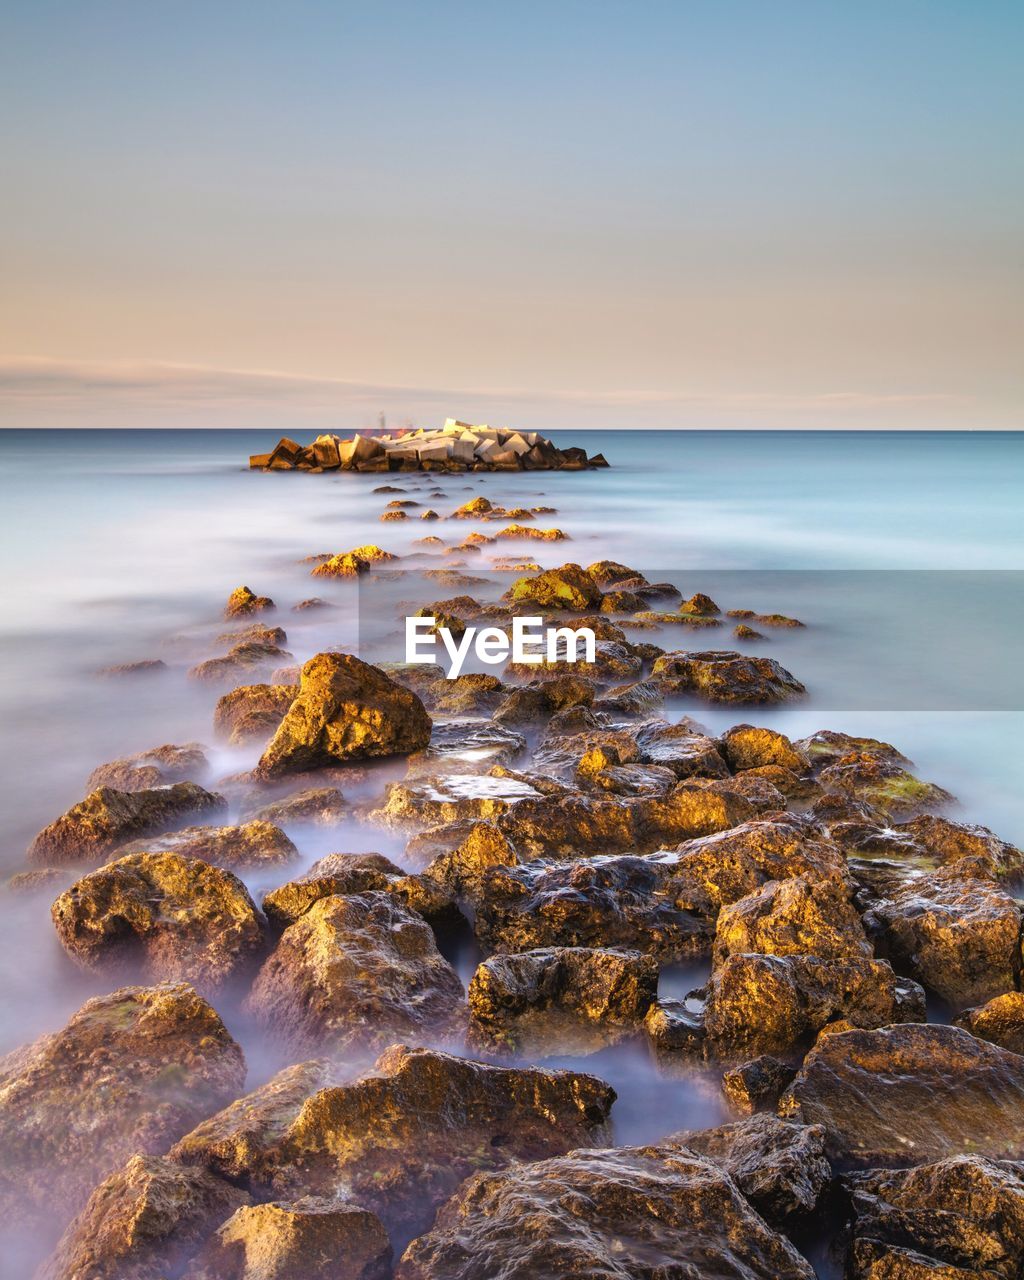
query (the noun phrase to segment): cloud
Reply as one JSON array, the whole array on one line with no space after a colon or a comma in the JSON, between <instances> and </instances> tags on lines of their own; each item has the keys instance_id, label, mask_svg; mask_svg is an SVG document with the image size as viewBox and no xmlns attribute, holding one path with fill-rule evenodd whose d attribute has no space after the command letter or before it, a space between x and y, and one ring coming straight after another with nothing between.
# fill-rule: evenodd
<instances>
[{"instance_id":1,"label":"cloud","mask_svg":"<svg viewBox=\"0 0 1024 1280\"><path fill-rule=\"evenodd\" d=\"M883 393L847 389L809 394L777 392L531 390L518 388L449 388L370 383L326 377L159 362L96 362L30 358L0 359L0 425L13 426L278 426L290 429L363 426L385 411L390 420L426 421L453 414L477 420L512 421L521 426L605 427L626 426L663 427L725 427L944 426L946 415L961 418L965 403L961 397L938 393Z\"/></svg>"}]
</instances>

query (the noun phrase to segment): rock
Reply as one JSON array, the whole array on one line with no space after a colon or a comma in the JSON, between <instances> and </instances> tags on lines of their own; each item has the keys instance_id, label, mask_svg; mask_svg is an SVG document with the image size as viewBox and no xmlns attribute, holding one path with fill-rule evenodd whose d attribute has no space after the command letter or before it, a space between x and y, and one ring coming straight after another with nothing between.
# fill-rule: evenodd
<instances>
[{"instance_id":1,"label":"rock","mask_svg":"<svg viewBox=\"0 0 1024 1280\"><path fill-rule=\"evenodd\" d=\"M860 918L852 904L849 884L842 879L797 876L781 881L771 881L736 902L723 906L717 920L715 950L716 959L753 952L776 956L811 955L823 960L869 959L874 955Z\"/></svg>"},{"instance_id":2,"label":"rock","mask_svg":"<svg viewBox=\"0 0 1024 1280\"><path fill-rule=\"evenodd\" d=\"M135 1155L94 1190L81 1213L72 1221L50 1258L39 1269L34 1280L157 1280L166 1275L177 1275L187 1259L226 1217L249 1202L248 1194L200 1168L187 1168L162 1157Z\"/></svg>"},{"instance_id":3,"label":"rock","mask_svg":"<svg viewBox=\"0 0 1024 1280\"><path fill-rule=\"evenodd\" d=\"M770 1055L761 1055L724 1071L722 1079L722 1087L725 1097L736 1110L749 1115L764 1111L774 1111L782 1094L796 1076L795 1068Z\"/></svg>"},{"instance_id":4,"label":"rock","mask_svg":"<svg viewBox=\"0 0 1024 1280\"><path fill-rule=\"evenodd\" d=\"M494 510L494 506L487 497L479 496L458 507L453 513L451 518L458 519L476 518L488 515Z\"/></svg>"},{"instance_id":5,"label":"rock","mask_svg":"<svg viewBox=\"0 0 1024 1280\"><path fill-rule=\"evenodd\" d=\"M1024 1058L976 1038L960 1028L933 1024L909 1024L874 1030L851 1030L823 1037L812 1050L780 1103L780 1115L826 1126L830 1157L847 1165L892 1167L925 1162L967 1152L996 1159L1020 1160L1024 1154Z\"/></svg>"},{"instance_id":6,"label":"rock","mask_svg":"<svg viewBox=\"0 0 1024 1280\"><path fill-rule=\"evenodd\" d=\"M805 1219L814 1213L831 1180L831 1169L825 1154L824 1131L821 1127L793 1124L768 1115L759 1115L749 1119L715 1128L676 1134L665 1145L680 1145L715 1164L732 1179L758 1212L772 1225L781 1226L795 1219Z\"/></svg>"},{"instance_id":7,"label":"rock","mask_svg":"<svg viewBox=\"0 0 1024 1280\"><path fill-rule=\"evenodd\" d=\"M427 1036L442 1041L455 1035L464 1021L464 992L457 974L438 952L432 931L425 921L386 892L375 891L353 896L324 898L312 904L285 932L255 980L246 1004L259 1023L298 1052L322 1048L335 1053L380 1048L401 1036Z\"/></svg>"},{"instance_id":8,"label":"rock","mask_svg":"<svg viewBox=\"0 0 1024 1280\"><path fill-rule=\"evenodd\" d=\"M813 1280L813 1270L785 1238L769 1229L726 1174L709 1161L682 1151L656 1147L574 1151L568 1156L476 1175L440 1211L431 1231L410 1243L396 1270L396 1280L483 1280L494 1275L494 1260L500 1258L503 1272L516 1280L553 1280L565 1277L699 1277L703 1280Z\"/></svg>"},{"instance_id":9,"label":"rock","mask_svg":"<svg viewBox=\"0 0 1024 1280\"><path fill-rule=\"evenodd\" d=\"M617 716L636 717L648 714L662 703L663 695L656 685L649 681L638 681L608 689L598 697L593 704L595 710Z\"/></svg>"},{"instance_id":10,"label":"rock","mask_svg":"<svg viewBox=\"0 0 1024 1280\"><path fill-rule=\"evenodd\" d=\"M1021 914L1019 904L987 874L985 862L966 859L913 879L889 899L875 904L868 916L872 928L876 930L887 955L924 985L952 1005L959 1007L985 1001L1015 987L1020 971Z\"/></svg>"},{"instance_id":11,"label":"rock","mask_svg":"<svg viewBox=\"0 0 1024 1280\"><path fill-rule=\"evenodd\" d=\"M277 729L299 691L297 685L259 684L239 687L224 695L217 702L214 714L214 728L218 735L227 739L231 745L244 745L251 741L268 739Z\"/></svg>"},{"instance_id":12,"label":"rock","mask_svg":"<svg viewBox=\"0 0 1024 1280\"><path fill-rule=\"evenodd\" d=\"M258 596L246 586L240 586L233 591L229 597L224 612L224 617L228 619L243 616L248 616L275 609L274 603L270 598Z\"/></svg>"},{"instance_id":13,"label":"rock","mask_svg":"<svg viewBox=\"0 0 1024 1280\"><path fill-rule=\"evenodd\" d=\"M167 744L99 766L91 773L87 785L89 791L105 786L128 792L140 791L180 781L192 780L197 775L205 775L210 766L201 746L196 743L180 745Z\"/></svg>"},{"instance_id":14,"label":"rock","mask_svg":"<svg viewBox=\"0 0 1024 1280\"><path fill-rule=\"evenodd\" d=\"M731 728L721 738L721 752L733 772L771 765L782 766L797 775L805 773L809 767L809 761L783 733L742 723Z\"/></svg>"},{"instance_id":15,"label":"rock","mask_svg":"<svg viewBox=\"0 0 1024 1280\"><path fill-rule=\"evenodd\" d=\"M335 555L323 561L311 570L311 576L352 579L370 571L370 562L351 552Z\"/></svg>"},{"instance_id":16,"label":"rock","mask_svg":"<svg viewBox=\"0 0 1024 1280\"><path fill-rule=\"evenodd\" d=\"M612 614L632 614L646 609L646 603L642 597L632 591L612 590L605 592L600 605L601 612Z\"/></svg>"},{"instance_id":17,"label":"rock","mask_svg":"<svg viewBox=\"0 0 1024 1280\"><path fill-rule=\"evenodd\" d=\"M270 627L262 623L255 623L242 628L237 628L221 634L217 637L219 642L234 645L248 644L261 646L268 649L276 649L287 643L287 634L282 627Z\"/></svg>"},{"instance_id":18,"label":"rock","mask_svg":"<svg viewBox=\"0 0 1024 1280\"><path fill-rule=\"evenodd\" d=\"M817 773L818 784L826 791L845 793L876 807L890 818L896 820L910 817L926 809L943 806L952 802L954 797L940 786L920 780L897 761L872 752L852 752L840 757Z\"/></svg>"},{"instance_id":19,"label":"rock","mask_svg":"<svg viewBox=\"0 0 1024 1280\"><path fill-rule=\"evenodd\" d=\"M519 861L514 845L494 823L486 821L469 821L435 828L415 837L406 845L406 856L421 863L430 858L423 875L434 880L447 892L455 896L465 895L488 867L517 865Z\"/></svg>"},{"instance_id":20,"label":"rock","mask_svg":"<svg viewBox=\"0 0 1024 1280\"><path fill-rule=\"evenodd\" d=\"M812 955L770 955L745 953L731 955L715 966L708 988L705 1027L709 1052L717 1058L732 1062L764 1054L789 1057L808 1046L827 1023L839 1018L856 1027L876 1028L924 1015L923 995L912 986L901 986L888 963L862 958L828 960Z\"/></svg>"},{"instance_id":21,"label":"rock","mask_svg":"<svg viewBox=\"0 0 1024 1280\"><path fill-rule=\"evenodd\" d=\"M721 778L729 776L729 771L713 740L700 733L695 733L690 722L685 720L675 726L661 721L653 721L641 726L636 735L636 743L643 763L668 767L679 780L696 777Z\"/></svg>"},{"instance_id":22,"label":"rock","mask_svg":"<svg viewBox=\"0 0 1024 1280\"><path fill-rule=\"evenodd\" d=\"M699 1005L699 1000L662 998L651 1005L645 1017L644 1026L648 1041L659 1070L672 1069L681 1065L684 1077L691 1075L695 1066L699 1067L704 1056L705 1040L702 1009L691 1007L691 1003Z\"/></svg>"},{"instance_id":23,"label":"rock","mask_svg":"<svg viewBox=\"0 0 1024 1280\"><path fill-rule=\"evenodd\" d=\"M850 1175L846 1181L852 1212L850 1267L847 1273L855 1280L872 1280L876 1277L902 1278L979 1276L1012 1280L1024 1269L1024 1183L1020 1168L965 1154L908 1170L892 1170Z\"/></svg>"},{"instance_id":24,"label":"rock","mask_svg":"<svg viewBox=\"0 0 1024 1280\"><path fill-rule=\"evenodd\" d=\"M392 1252L386 1231L376 1215L357 1206L307 1196L292 1203L266 1203L239 1208L211 1237L187 1272L183 1280L390 1280Z\"/></svg>"},{"instance_id":25,"label":"rock","mask_svg":"<svg viewBox=\"0 0 1024 1280\"><path fill-rule=\"evenodd\" d=\"M229 872L198 859L185 858L173 853L141 853L124 857L80 879L54 901L51 912L59 940L70 956L83 968L132 975L139 971L148 981L188 980L204 991L215 991L251 964L263 944L264 921L243 884Z\"/></svg>"},{"instance_id":26,"label":"rock","mask_svg":"<svg viewBox=\"0 0 1024 1280\"><path fill-rule=\"evenodd\" d=\"M157 674L168 670L167 665L162 659L145 659L125 663L117 664L100 669L96 674L102 677L112 678L144 676Z\"/></svg>"},{"instance_id":27,"label":"rock","mask_svg":"<svg viewBox=\"0 0 1024 1280\"><path fill-rule=\"evenodd\" d=\"M341 821L348 811L344 796L337 788L323 787L319 788L308 788L260 806L252 812L252 819L264 822L285 825L317 824L331 826Z\"/></svg>"},{"instance_id":28,"label":"rock","mask_svg":"<svg viewBox=\"0 0 1024 1280\"><path fill-rule=\"evenodd\" d=\"M579 675L560 675L542 680L528 687L509 691L498 705L493 714L493 719L501 723L528 723L546 719L559 711L575 707L590 707L594 701L595 687L593 681Z\"/></svg>"},{"instance_id":29,"label":"rock","mask_svg":"<svg viewBox=\"0 0 1024 1280\"><path fill-rule=\"evenodd\" d=\"M40 832L29 846L28 859L34 863L59 864L91 861L95 864L131 839L157 835L181 826L191 817L218 814L227 807L223 797L191 782L180 782L172 785L132 792L124 792L107 786L99 787Z\"/></svg>"},{"instance_id":30,"label":"rock","mask_svg":"<svg viewBox=\"0 0 1024 1280\"><path fill-rule=\"evenodd\" d=\"M48 868L44 867L16 873L5 882L4 889L8 892L20 894L51 893L55 890L62 888L72 880L75 873L67 868Z\"/></svg>"},{"instance_id":31,"label":"rock","mask_svg":"<svg viewBox=\"0 0 1024 1280\"><path fill-rule=\"evenodd\" d=\"M312 597L304 599L292 606L292 611L298 613L317 611L334 608L334 606L327 601L319 597Z\"/></svg>"},{"instance_id":32,"label":"rock","mask_svg":"<svg viewBox=\"0 0 1024 1280\"><path fill-rule=\"evenodd\" d=\"M283 831L268 821L252 820L236 826L216 827L190 827L162 836L136 841L122 847L121 856L140 853L173 853L183 858L200 859L215 866L231 869L256 869L286 865L299 857L297 848Z\"/></svg>"},{"instance_id":33,"label":"rock","mask_svg":"<svg viewBox=\"0 0 1024 1280\"><path fill-rule=\"evenodd\" d=\"M657 993L658 967L654 959L636 952L564 947L534 950L510 956L493 956L478 967L468 990L472 1043L483 1050L538 1056L553 1053L588 1053L636 1033Z\"/></svg>"},{"instance_id":34,"label":"rock","mask_svg":"<svg viewBox=\"0 0 1024 1280\"><path fill-rule=\"evenodd\" d=\"M978 1007L964 1011L956 1020L956 1025L961 1026L975 1036L1018 1054L1024 1054L1024 992L1012 990L995 997Z\"/></svg>"},{"instance_id":35,"label":"rock","mask_svg":"<svg viewBox=\"0 0 1024 1280\"><path fill-rule=\"evenodd\" d=\"M263 639L242 641L234 645L227 654L204 661L191 668L188 673L189 678L201 681L214 682L237 678L292 657L289 652ZM274 680L272 675L271 683L283 683Z\"/></svg>"},{"instance_id":36,"label":"rock","mask_svg":"<svg viewBox=\"0 0 1024 1280\"><path fill-rule=\"evenodd\" d=\"M543 529L532 526L513 523L497 531L496 537L503 539L558 541L568 540L568 535L558 528L549 528Z\"/></svg>"},{"instance_id":37,"label":"rock","mask_svg":"<svg viewBox=\"0 0 1024 1280\"><path fill-rule=\"evenodd\" d=\"M735 638L741 640L764 640L764 634L749 626L741 623L735 626L732 633Z\"/></svg>"},{"instance_id":38,"label":"rock","mask_svg":"<svg viewBox=\"0 0 1024 1280\"><path fill-rule=\"evenodd\" d=\"M255 774L263 780L352 760L406 754L425 748L430 741L431 721L419 698L378 669L349 654L321 653L303 665L300 691L260 760Z\"/></svg>"},{"instance_id":39,"label":"rock","mask_svg":"<svg viewBox=\"0 0 1024 1280\"><path fill-rule=\"evenodd\" d=\"M863 815L852 814L847 821L834 822L835 836L850 853L861 854L872 859L890 858L906 864L907 869L917 870L948 865L963 858L980 859L989 875L997 878L1016 875L1024 865L1024 852L1002 840L986 827L959 823L936 815L921 815L906 822L891 824L875 810Z\"/></svg>"},{"instance_id":40,"label":"rock","mask_svg":"<svg viewBox=\"0 0 1024 1280\"><path fill-rule=\"evenodd\" d=\"M588 566L586 571L597 582L604 587L610 584L619 584L626 580L633 580L638 584L646 584L646 578L638 571L620 563L609 560L600 560Z\"/></svg>"},{"instance_id":41,"label":"rock","mask_svg":"<svg viewBox=\"0 0 1024 1280\"><path fill-rule=\"evenodd\" d=\"M710 597L703 593L698 593L679 604L679 613L698 616L713 616L720 613L720 609Z\"/></svg>"},{"instance_id":42,"label":"rock","mask_svg":"<svg viewBox=\"0 0 1024 1280\"><path fill-rule=\"evenodd\" d=\"M734 703L776 703L789 701L805 692L804 686L774 659L748 656L729 651L684 652L676 650L656 659L651 676L665 691L674 694L692 692L713 702Z\"/></svg>"},{"instance_id":43,"label":"rock","mask_svg":"<svg viewBox=\"0 0 1024 1280\"><path fill-rule=\"evenodd\" d=\"M613 1090L595 1077L574 1072L492 1066L432 1050L395 1045L379 1058L372 1072L353 1082L312 1089L313 1064L283 1072L260 1091L204 1123L174 1149L177 1158L210 1167L252 1187L255 1194L285 1197L312 1194L357 1203L378 1214L393 1237L409 1237L429 1227L435 1210L473 1171L503 1167L509 1162L537 1160L607 1139Z\"/></svg>"},{"instance_id":44,"label":"rock","mask_svg":"<svg viewBox=\"0 0 1024 1280\"><path fill-rule=\"evenodd\" d=\"M241 1089L246 1071L243 1056L213 1009L188 984L165 984L153 987L127 987L86 1002L63 1028L0 1061L0 1141L4 1154L0 1176L0 1204L9 1222L53 1223L78 1210L96 1183L122 1164L131 1154L161 1151L216 1108L224 1106Z\"/></svg>"},{"instance_id":45,"label":"rock","mask_svg":"<svg viewBox=\"0 0 1024 1280\"><path fill-rule=\"evenodd\" d=\"M279 928L287 928L318 900L334 895L356 895L371 891L384 891L424 918L436 931L455 927L462 919L451 897L436 880L426 876L411 875L379 853L334 853L318 860L302 877L276 888L266 895L262 905L267 918Z\"/></svg>"},{"instance_id":46,"label":"rock","mask_svg":"<svg viewBox=\"0 0 1024 1280\"><path fill-rule=\"evenodd\" d=\"M543 608L573 610L579 612L599 606L602 594L599 586L592 576L577 564L565 564L561 568L547 570L533 577L519 578L505 595L510 602L527 601Z\"/></svg>"}]
</instances>

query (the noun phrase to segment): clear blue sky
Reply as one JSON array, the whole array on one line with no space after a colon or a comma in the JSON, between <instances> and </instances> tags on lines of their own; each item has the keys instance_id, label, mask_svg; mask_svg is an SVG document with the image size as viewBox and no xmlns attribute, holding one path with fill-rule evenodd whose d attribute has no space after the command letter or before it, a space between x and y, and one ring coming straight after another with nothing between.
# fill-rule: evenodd
<instances>
[{"instance_id":1,"label":"clear blue sky","mask_svg":"<svg viewBox=\"0 0 1024 1280\"><path fill-rule=\"evenodd\" d=\"M357 425L382 411L424 419L448 412L533 425L1021 427L1024 5L985 0L667 3L55 3L8 0L0 29L3 197L0 203L0 423L15 424Z\"/></svg>"}]
</instances>

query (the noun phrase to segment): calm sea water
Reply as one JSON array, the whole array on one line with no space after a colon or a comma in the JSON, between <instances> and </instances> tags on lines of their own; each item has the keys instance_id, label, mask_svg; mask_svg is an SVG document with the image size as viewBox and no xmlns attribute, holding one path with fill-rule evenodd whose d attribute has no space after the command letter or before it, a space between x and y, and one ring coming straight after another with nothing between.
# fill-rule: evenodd
<instances>
[{"instance_id":1,"label":"calm sea water","mask_svg":"<svg viewBox=\"0 0 1024 1280\"><path fill-rule=\"evenodd\" d=\"M196 740L209 744L216 776L247 767L255 753L228 751L211 742L211 711L220 690L185 680L184 667L219 651L220 613L228 593L241 582L275 599L298 661L325 647L357 643L348 589L310 576L304 557L373 541L404 555L425 532L451 537L452 525L378 522L385 499L370 491L389 481L444 513L479 492L504 505L551 505L573 541L538 553L544 564L614 558L731 606L792 613L808 623L805 631L773 632L764 647L808 684L808 700L794 707L750 714L690 707L715 732L742 718L779 726L795 737L825 726L883 737L910 754L921 773L960 797L959 816L1024 843L1024 700L1017 656L1024 627L1024 434L553 432L559 442L606 453L609 471L448 477L266 474L246 470L247 454L271 448L277 437L264 432L0 432L3 489L3 612L0 618L1 876L20 868L31 836L84 794L87 775L99 763L162 743ZM104 982L75 973L55 943L45 898L0 896L0 1052L54 1027ZM613 1055L598 1065L624 1095L617 1109L620 1139L654 1139L669 1126L716 1122L718 1105L703 1087L666 1084L633 1057ZM293 832L306 862L332 849L377 849L401 860L402 838L352 823L339 832ZM128 682L96 678L97 668L156 656L170 664L167 675ZM233 1013L228 1023L243 1040L256 1079L275 1065L270 1053ZM311 594L337 601L330 614L291 615L290 606ZM659 643L694 648L726 644L679 631ZM436 485L444 499L422 496Z\"/></svg>"}]
</instances>

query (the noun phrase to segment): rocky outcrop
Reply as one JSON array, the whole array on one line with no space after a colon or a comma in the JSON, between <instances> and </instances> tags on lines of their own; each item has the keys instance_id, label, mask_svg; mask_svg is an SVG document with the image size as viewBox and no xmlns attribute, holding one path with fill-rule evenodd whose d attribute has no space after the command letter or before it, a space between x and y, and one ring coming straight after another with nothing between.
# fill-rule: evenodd
<instances>
[{"instance_id":1,"label":"rocky outcrop","mask_svg":"<svg viewBox=\"0 0 1024 1280\"><path fill-rule=\"evenodd\" d=\"M223 797L191 782L180 783L127 793L107 786L98 788L39 833L28 848L29 861L42 864L100 863L112 852L132 839L158 835L182 826L192 817L216 815L227 807Z\"/></svg>"},{"instance_id":2,"label":"rocky outcrop","mask_svg":"<svg viewBox=\"0 0 1024 1280\"><path fill-rule=\"evenodd\" d=\"M240 586L233 591L229 597L225 606L224 615L226 619L254 615L275 609L274 601L269 598L258 596L247 586Z\"/></svg>"},{"instance_id":3,"label":"rocky outcrop","mask_svg":"<svg viewBox=\"0 0 1024 1280\"><path fill-rule=\"evenodd\" d=\"M821 1037L780 1102L780 1115L825 1127L830 1157L849 1165L893 1167L968 1153L999 1159L1024 1159L1024 1059L953 1026L910 1024L874 1030L846 1030Z\"/></svg>"},{"instance_id":4,"label":"rocky outcrop","mask_svg":"<svg viewBox=\"0 0 1024 1280\"><path fill-rule=\"evenodd\" d=\"M741 723L729 729L721 738L721 751L733 772L773 765L784 767L797 775L805 773L809 768L809 760L784 734L768 729Z\"/></svg>"},{"instance_id":5,"label":"rocky outcrop","mask_svg":"<svg viewBox=\"0 0 1024 1280\"><path fill-rule=\"evenodd\" d=\"M59 940L67 953L83 968L159 981L188 980L202 990L212 993L253 964L263 942L265 922L241 881L228 871L200 860L169 853L140 853L124 857L80 879L54 901L51 912Z\"/></svg>"},{"instance_id":6,"label":"rocky outcrop","mask_svg":"<svg viewBox=\"0 0 1024 1280\"><path fill-rule=\"evenodd\" d=\"M299 692L298 685L257 684L239 687L224 695L217 702L214 713L214 727L217 734L232 745L241 746L253 741L266 741L273 735Z\"/></svg>"},{"instance_id":7,"label":"rocky outcrop","mask_svg":"<svg viewBox=\"0 0 1024 1280\"><path fill-rule=\"evenodd\" d=\"M263 1198L320 1195L360 1204L378 1214L393 1237L406 1239L430 1226L435 1209L473 1172L504 1167L508 1162L538 1160L608 1139L607 1122L615 1091L595 1077L574 1072L492 1066L431 1050L395 1045L382 1055L369 1075L342 1085L315 1086L316 1064L288 1069L263 1088L201 1125L173 1150L178 1159L204 1165L250 1187Z\"/></svg>"},{"instance_id":8,"label":"rocky outcrop","mask_svg":"<svg viewBox=\"0 0 1024 1280\"><path fill-rule=\"evenodd\" d=\"M298 849L280 828L263 819L254 819L235 826L215 827L189 827L159 836L131 842L118 851L121 856L138 853L173 853L183 858L200 859L215 866L236 870L274 868L287 865L298 858Z\"/></svg>"},{"instance_id":9,"label":"rocky outcrop","mask_svg":"<svg viewBox=\"0 0 1024 1280\"><path fill-rule=\"evenodd\" d=\"M374 1051L403 1036L442 1042L457 1034L464 1023L464 992L456 973L438 951L430 926L386 891L349 896L330 896L313 903L285 932L255 980L246 1004L262 1027L297 1051Z\"/></svg>"},{"instance_id":10,"label":"rocky outcrop","mask_svg":"<svg viewBox=\"0 0 1024 1280\"><path fill-rule=\"evenodd\" d=\"M602 593L597 583L587 571L577 564L570 563L555 569L546 570L535 576L518 579L506 593L506 598L511 602L528 602L543 609L566 610L580 612L600 606Z\"/></svg>"},{"instance_id":11,"label":"rocky outcrop","mask_svg":"<svg viewBox=\"0 0 1024 1280\"><path fill-rule=\"evenodd\" d=\"M494 1274L494 1259L501 1259L503 1272L519 1280L545 1280L569 1276L618 1277L691 1276L712 1280L813 1280L813 1270L785 1238L770 1229L723 1171L710 1161L677 1149L628 1147L611 1150L580 1150L563 1157L473 1177L439 1213L432 1230L409 1245L396 1270L396 1280L481 1280Z\"/></svg>"},{"instance_id":12,"label":"rocky outcrop","mask_svg":"<svg viewBox=\"0 0 1024 1280\"><path fill-rule=\"evenodd\" d=\"M692 693L712 702L773 704L790 701L804 694L805 688L801 682L774 659L744 655L731 651L711 651L695 652L677 651L662 655L655 660L650 678L665 692L673 694Z\"/></svg>"},{"instance_id":13,"label":"rocky outcrop","mask_svg":"<svg viewBox=\"0 0 1024 1280\"><path fill-rule=\"evenodd\" d=\"M5 1153L0 1171L0 1205L10 1221L55 1222L80 1209L92 1188L134 1153L157 1153L239 1093L245 1077L244 1057L213 1009L188 984L166 984L153 987L126 987L87 1002L60 1031L16 1052L0 1063L0 1145Z\"/></svg>"},{"instance_id":14,"label":"rocky outcrop","mask_svg":"<svg viewBox=\"0 0 1024 1280\"><path fill-rule=\"evenodd\" d=\"M332 826L340 822L347 812L347 806L343 793L335 787L314 787L301 790L264 804L260 804L242 814L255 822L263 822L285 826L298 826L314 824Z\"/></svg>"},{"instance_id":15,"label":"rocky outcrop","mask_svg":"<svg viewBox=\"0 0 1024 1280\"><path fill-rule=\"evenodd\" d=\"M471 1043L486 1051L516 1053L535 1057L555 1053L588 1053L636 1033L657 993L658 965L652 957L629 951L564 947L491 957L479 966L468 988Z\"/></svg>"},{"instance_id":16,"label":"rocky outcrop","mask_svg":"<svg viewBox=\"0 0 1024 1280\"><path fill-rule=\"evenodd\" d=\"M274 1202L241 1207L212 1235L184 1276L184 1280L390 1280L392 1249L382 1223L372 1212L356 1206L313 1196L286 1203Z\"/></svg>"},{"instance_id":17,"label":"rocky outcrop","mask_svg":"<svg viewBox=\"0 0 1024 1280\"><path fill-rule=\"evenodd\" d=\"M39 1269L34 1280L151 1280L168 1275L179 1275L191 1255L227 1217L250 1201L247 1193L201 1168L188 1168L162 1157L135 1155L93 1191L81 1213L70 1224L50 1258Z\"/></svg>"},{"instance_id":18,"label":"rocky outcrop","mask_svg":"<svg viewBox=\"0 0 1024 1280\"><path fill-rule=\"evenodd\" d=\"M209 763L202 747L197 742L181 745L166 744L143 752L98 766L90 775L86 786L90 792L104 786L127 792L136 792L205 776L209 768Z\"/></svg>"},{"instance_id":19,"label":"rocky outcrop","mask_svg":"<svg viewBox=\"0 0 1024 1280\"><path fill-rule=\"evenodd\" d=\"M262 756L255 773L265 779L355 760L405 754L424 749L430 740L431 720L418 697L378 669L348 654L322 653L303 665L299 692Z\"/></svg>"}]
</instances>

